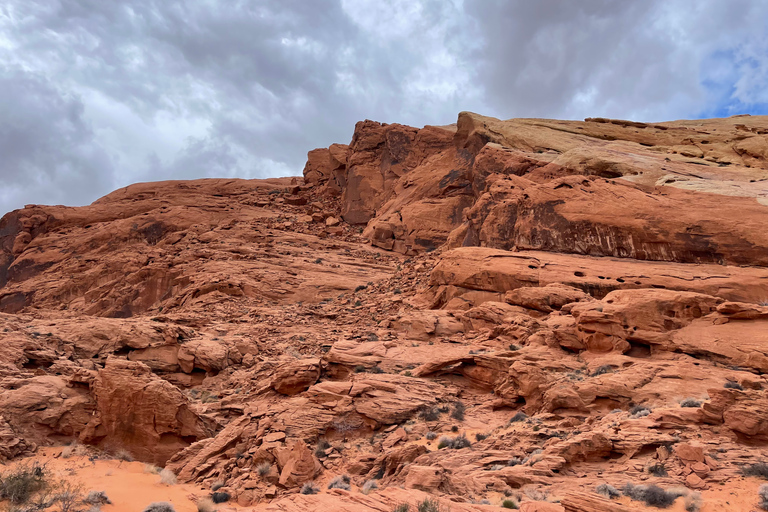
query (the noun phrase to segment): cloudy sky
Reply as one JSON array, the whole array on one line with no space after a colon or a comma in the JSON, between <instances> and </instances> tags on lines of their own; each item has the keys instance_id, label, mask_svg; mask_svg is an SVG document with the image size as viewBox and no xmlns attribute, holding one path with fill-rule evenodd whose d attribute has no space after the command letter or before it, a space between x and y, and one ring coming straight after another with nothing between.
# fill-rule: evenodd
<instances>
[{"instance_id":1,"label":"cloudy sky","mask_svg":"<svg viewBox=\"0 0 768 512\"><path fill-rule=\"evenodd\" d=\"M458 111L469 110L501 118L522 117L582 118L600 116L647 121L768 113L768 2L761 0L253 0L1 0L0 5L0 214L28 203L84 205L114 189L138 181L208 177L265 177L301 174L307 150L350 140L355 122L365 118L420 126L455 122Z\"/></svg>"}]
</instances>

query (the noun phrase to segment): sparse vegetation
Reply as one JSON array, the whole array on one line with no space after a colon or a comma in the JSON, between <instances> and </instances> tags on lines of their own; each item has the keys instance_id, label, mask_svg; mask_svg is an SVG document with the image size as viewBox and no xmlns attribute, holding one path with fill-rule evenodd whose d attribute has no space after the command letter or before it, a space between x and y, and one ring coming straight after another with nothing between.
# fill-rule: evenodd
<instances>
[{"instance_id":1,"label":"sparse vegetation","mask_svg":"<svg viewBox=\"0 0 768 512\"><path fill-rule=\"evenodd\" d=\"M463 434L455 438L451 438L447 436L441 436L438 443L438 449L448 448L453 449L459 449L471 447L471 443L464 434Z\"/></svg>"},{"instance_id":2,"label":"sparse vegetation","mask_svg":"<svg viewBox=\"0 0 768 512\"><path fill-rule=\"evenodd\" d=\"M209 498L201 498L196 502L198 512L214 512L216 509L214 502Z\"/></svg>"},{"instance_id":3,"label":"sparse vegetation","mask_svg":"<svg viewBox=\"0 0 768 512\"><path fill-rule=\"evenodd\" d=\"M350 490L350 477L347 475L339 475L331 480L331 481L328 485L328 489L332 489L336 488L346 490Z\"/></svg>"},{"instance_id":4,"label":"sparse vegetation","mask_svg":"<svg viewBox=\"0 0 768 512\"><path fill-rule=\"evenodd\" d=\"M175 512L174 507L170 503L166 502L153 502L145 508L143 512Z\"/></svg>"},{"instance_id":5,"label":"sparse vegetation","mask_svg":"<svg viewBox=\"0 0 768 512\"><path fill-rule=\"evenodd\" d=\"M171 470L167 469L162 469L159 474L161 483L165 485L174 485L178 482L175 474Z\"/></svg>"},{"instance_id":6,"label":"sparse vegetation","mask_svg":"<svg viewBox=\"0 0 768 512\"><path fill-rule=\"evenodd\" d=\"M373 490L379 489L378 488L378 483L374 480L372 479L365 482L361 489L362 493L367 495L368 494Z\"/></svg>"},{"instance_id":7,"label":"sparse vegetation","mask_svg":"<svg viewBox=\"0 0 768 512\"><path fill-rule=\"evenodd\" d=\"M454 407L452 412L451 417L459 421L464 421L466 407L462 401L458 401L454 403Z\"/></svg>"},{"instance_id":8,"label":"sparse vegetation","mask_svg":"<svg viewBox=\"0 0 768 512\"><path fill-rule=\"evenodd\" d=\"M608 484L601 484L596 487L596 492L610 499L615 499L620 497L621 493L614 487Z\"/></svg>"},{"instance_id":9,"label":"sparse vegetation","mask_svg":"<svg viewBox=\"0 0 768 512\"><path fill-rule=\"evenodd\" d=\"M433 440L437 438L437 433L430 431L431 432L427 432L425 436L427 440Z\"/></svg>"},{"instance_id":10,"label":"sparse vegetation","mask_svg":"<svg viewBox=\"0 0 768 512\"><path fill-rule=\"evenodd\" d=\"M392 512L410 512L410 505L406 503L405 503L397 505Z\"/></svg>"},{"instance_id":11,"label":"sparse vegetation","mask_svg":"<svg viewBox=\"0 0 768 512\"><path fill-rule=\"evenodd\" d=\"M121 461L129 462L133 462L134 459L132 455L127 450L123 449L118 449L114 454L114 458Z\"/></svg>"},{"instance_id":12,"label":"sparse vegetation","mask_svg":"<svg viewBox=\"0 0 768 512\"><path fill-rule=\"evenodd\" d=\"M743 391L743 386L737 382L733 381L728 381L724 384L724 388L729 389L734 389L738 390Z\"/></svg>"},{"instance_id":13,"label":"sparse vegetation","mask_svg":"<svg viewBox=\"0 0 768 512\"><path fill-rule=\"evenodd\" d=\"M144 465L143 469L145 473L155 474L159 474L161 470L162 469L152 464L144 464Z\"/></svg>"},{"instance_id":14,"label":"sparse vegetation","mask_svg":"<svg viewBox=\"0 0 768 512\"><path fill-rule=\"evenodd\" d=\"M520 411L519 410L509 421L509 423L514 423L524 421L528 419L528 417L524 412Z\"/></svg>"},{"instance_id":15,"label":"sparse vegetation","mask_svg":"<svg viewBox=\"0 0 768 512\"><path fill-rule=\"evenodd\" d=\"M84 455L88 452L85 447L76 442L74 442L62 448L61 457L65 459L69 458L73 456L79 456Z\"/></svg>"},{"instance_id":16,"label":"sparse vegetation","mask_svg":"<svg viewBox=\"0 0 768 512\"><path fill-rule=\"evenodd\" d=\"M440 506L439 501L428 498L421 502L417 504L417 512L447 512Z\"/></svg>"},{"instance_id":17,"label":"sparse vegetation","mask_svg":"<svg viewBox=\"0 0 768 512\"><path fill-rule=\"evenodd\" d=\"M668 492L661 488L655 485L645 486L636 486L631 483L627 483L623 490L625 495L636 501L643 501L647 505L659 508L668 508L680 494L672 492Z\"/></svg>"},{"instance_id":18,"label":"sparse vegetation","mask_svg":"<svg viewBox=\"0 0 768 512\"><path fill-rule=\"evenodd\" d=\"M699 512L702 504L702 500L700 492L694 492L685 496L685 508L686 512Z\"/></svg>"},{"instance_id":19,"label":"sparse vegetation","mask_svg":"<svg viewBox=\"0 0 768 512\"><path fill-rule=\"evenodd\" d=\"M48 480L49 472L46 466L35 463L31 465L23 464L8 473L0 474L0 499L8 500L15 505L25 504L31 499L34 494L39 492L46 488L49 484Z\"/></svg>"},{"instance_id":20,"label":"sparse vegetation","mask_svg":"<svg viewBox=\"0 0 768 512\"><path fill-rule=\"evenodd\" d=\"M325 458L327 455L325 451L331 447L330 443L324 439L319 439L315 452L315 456L319 458Z\"/></svg>"},{"instance_id":21,"label":"sparse vegetation","mask_svg":"<svg viewBox=\"0 0 768 512\"><path fill-rule=\"evenodd\" d=\"M484 440L487 439L488 435L487 434L477 433L475 435L476 441L478 441L479 442Z\"/></svg>"},{"instance_id":22,"label":"sparse vegetation","mask_svg":"<svg viewBox=\"0 0 768 512\"><path fill-rule=\"evenodd\" d=\"M648 407L644 405L635 405L630 409L630 413L633 418L639 418L647 416L653 411Z\"/></svg>"},{"instance_id":23,"label":"sparse vegetation","mask_svg":"<svg viewBox=\"0 0 768 512\"><path fill-rule=\"evenodd\" d=\"M764 510L768 510L768 484L762 484L758 490L758 495L760 499L759 506Z\"/></svg>"},{"instance_id":24,"label":"sparse vegetation","mask_svg":"<svg viewBox=\"0 0 768 512\"><path fill-rule=\"evenodd\" d=\"M225 492L214 492L211 497L212 501L216 504L225 503L229 501L231 497L229 493Z\"/></svg>"},{"instance_id":25,"label":"sparse vegetation","mask_svg":"<svg viewBox=\"0 0 768 512\"><path fill-rule=\"evenodd\" d=\"M425 421L425 422L430 421L437 421L440 416L440 411L436 408L428 408L422 409L419 413L419 417Z\"/></svg>"},{"instance_id":26,"label":"sparse vegetation","mask_svg":"<svg viewBox=\"0 0 768 512\"><path fill-rule=\"evenodd\" d=\"M517 457L512 457L508 462L508 466L515 466L519 465L523 463L522 459L521 459Z\"/></svg>"},{"instance_id":27,"label":"sparse vegetation","mask_svg":"<svg viewBox=\"0 0 768 512\"><path fill-rule=\"evenodd\" d=\"M703 402L694 398L685 398L680 402L680 406L686 408L697 408L701 406L702 403Z\"/></svg>"},{"instance_id":28,"label":"sparse vegetation","mask_svg":"<svg viewBox=\"0 0 768 512\"><path fill-rule=\"evenodd\" d=\"M590 375L594 377L613 372L613 369L611 365L603 365L599 367Z\"/></svg>"},{"instance_id":29,"label":"sparse vegetation","mask_svg":"<svg viewBox=\"0 0 768 512\"><path fill-rule=\"evenodd\" d=\"M262 477L262 478L266 476L270 473L271 468L271 464L267 462L258 465L257 468L258 475Z\"/></svg>"},{"instance_id":30,"label":"sparse vegetation","mask_svg":"<svg viewBox=\"0 0 768 512\"><path fill-rule=\"evenodd\" d=\"M667 477L668 473L664 464L659 462L651 465L647 469L648 473L652 474L653 476L660 477Z\"/></svg>"},{"instance_id":31,"label":"sparse vegetation","mask_svg":"<svg viewBox=\"0 0 768 512\"><path fill-rule=\"evenodd\" d=\"M110 504L112 503L104 491L94 491L89 492L83 500L84 503L92 505L97 505Z\"/></svg>"},{"instance_id":32,"label":"sparse vegetation","mask_svg":"<svg viewBox=\"0 0 768 512\"><path fill-rule=\"evenodd\" d=\"M319 489L314 483L310 482L306 482L302 487L300 491L301 494L307 495L311 495L319 493Z\"/></svg>"},{"instance_id":33,"label":"sparse vegetation","mask_svg":"<svg viewBox=\"0 0 768 512\"><path fill-rule=\"evenodd\" d=\"M755 463L748 466L741 467L741 471L742 475L747 476L751 476L758 477L763 479L768 480L768 464L764 463Z\"/></svg>"},{"instance_id":34,"label":"sparse vegetation","mask_svg":"<svg viewBox=\"0 0 768 512\"><path fill-rule=\"evenodd\" d=\"M506 499L504 500L503 500L501 505L503 508L510 509L517 509L519 508L517 502L511 499Z\"/></svg>"}]
</instances>

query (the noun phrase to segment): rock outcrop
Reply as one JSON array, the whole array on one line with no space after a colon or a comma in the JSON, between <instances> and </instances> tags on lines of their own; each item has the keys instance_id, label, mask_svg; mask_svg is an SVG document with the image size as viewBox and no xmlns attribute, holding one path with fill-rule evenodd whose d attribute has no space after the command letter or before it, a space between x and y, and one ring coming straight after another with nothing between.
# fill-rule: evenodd
<instances>
[{"instance_id":1,"label":"rock outcrop","mask_svg":"<svg viewBox=\"0 0 768 512\"><path fill-rule=\"evenodd\" d=\"M138 460L165 466L181 480L229 494L237 506L279 511L336 510L390 512L403 503L415 509L427 499L456 511L496 510L503 505L531 511L637 510L640 505L628 496L601 496L628 483L681 488L679 501L693 501L699 491L714 511L750 502L761 482L741 472L765 461L768 436L768 237L768 120L759 116L649 124L603 119L580 122L531 119L500 120L461 112L455 125L418 128L367 121L358 123L351 142L310 151L303 178L181 181L131 185L80 209L30 205L0 219L0 461L32 455L42 446L79 442L105 453L128 452Z\"/></svg>"}]
</instances>

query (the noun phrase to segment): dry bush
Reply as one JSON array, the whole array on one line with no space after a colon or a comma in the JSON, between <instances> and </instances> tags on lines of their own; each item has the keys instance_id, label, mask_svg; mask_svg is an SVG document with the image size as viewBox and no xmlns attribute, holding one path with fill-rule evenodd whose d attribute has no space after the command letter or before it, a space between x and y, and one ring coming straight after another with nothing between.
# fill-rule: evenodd
<instances>
[{"instance_id":1,"label":"dry bush","mask_svg":"<svg viewBox=\"0 0 768 512\"><path fill-rule=\"evenodd\" d=\"M175 474L171 470L167 469L162 469L159 474L161 483L167 485L174 485L178 482Z\"/></svg>"},{"instance_id":2,"label":"dry bush","mask_svg":"<svg viewBox=\"0 0 768 512\"><path fill-rule=\"evenodd\" d=\"M307 495L311 495L316 494L319 492L319 488L316 486L311 482L306 482L302 487L300 491L301 494Z\"/></svg>"},{"instance_id":3,"label":"dry bush","mask_svg":"<svg viewBox=\"0 0 768 512\"><path fill-rule=\"evenodd\" d=\"M167 502L153 502L145 508L143 512L175 512L173 505Z\"/></svg>"},{"instance_id":4,"label":"dry bush","mask_svg":"<svg viewBox=\"0 0 768 512\"><path fill-rule=\"evenodd\" d=\"M366 481L364 485L362 486L361 491L362 493L367 495L368 494L373 490L377 490L378 489L378 485L376 481L376 480L371 479L371 480Z\"/></svg>"},{"instance_id":5,"label":"dry bush","mask_svg":"<svg viewBox=\"0 0 768 512\"><path fill-rule=\"evenodd\" d=\"M210 498L202 498L196 502L198 512L213 512L216 510L216 506Z\"/></svg>"},{"instance_id":6,"label":"dry bush","mask_svg":"<svg viewBox=\"0 0 768 512\"><path fill-rule=\"evenodd\" d=\"M271 464L267 462L265 462L257 466L257 471L260 476L263 477L267 476L270 472L271 468Z\"/></svg>"},{"instance_id":7,"label":"dry bush","mask_svg":"<svg viewBox=\"0 0 768 512\"><path fill-rule=\"evenodd\" d=\"M345 490L350 490L350 477L347 475L339 475L331 480L328 486L328 490L329 489L337 488Z\"/></svg>"}]
</instances>

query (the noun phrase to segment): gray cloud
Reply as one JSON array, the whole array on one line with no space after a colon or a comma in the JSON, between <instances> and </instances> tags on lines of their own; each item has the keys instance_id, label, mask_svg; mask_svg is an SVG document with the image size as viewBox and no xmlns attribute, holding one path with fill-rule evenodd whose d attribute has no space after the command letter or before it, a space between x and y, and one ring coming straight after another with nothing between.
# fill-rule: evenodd
<instances>
[{"instance_id":1,"label":"gray cloud","mask_svg":"<svg viewBox=\"0 0 768 512\"><path fill-rule=\"evenodd\" d=\"M593 115L657 120L720 113L765 103L767 3L742 1L625 2L605 0L566 1L428 0L199 1L127 0L119 3L96 0L10 0L0 7L0 86L0 148L4 157L0 166L0 213L29 202L84 204L113 189L136 181L222 176L262 177L300 173L307 150L350 139L354 123L365 118L416 125L453 123L459 110L472 110L500 117L524 116L578 118Z\"/></svg>"}]
</instances>

